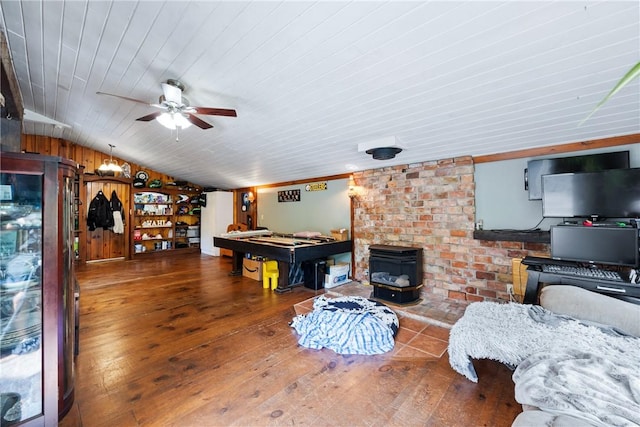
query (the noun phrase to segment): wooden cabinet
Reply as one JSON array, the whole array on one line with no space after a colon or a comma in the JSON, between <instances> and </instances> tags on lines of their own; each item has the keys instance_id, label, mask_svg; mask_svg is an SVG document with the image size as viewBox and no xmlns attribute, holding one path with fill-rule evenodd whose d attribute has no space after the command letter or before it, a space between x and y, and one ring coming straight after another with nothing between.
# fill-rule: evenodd
<instances>
[{"instance_id":1,"label":"wooden cabinet","mask_svg":"<svg viewBox=\"0 0 640 427\"><path fill-rule=\"evenodd\" d=\"M152 254L170 254L192 252L199 252L200 244L200 203L199 194L168 189L158 190L138 190L133 194L132 237L132 257L145 256Z\"/></svg>"},{"instance_id":2,"label":"wooden cabinet","mask_svg":"<svg viewBox=\"0 0 640 427\"><path fill-rule=\"evenodd\" d=\"M3 152L0 156L0 305L2 313L0 335L0 379L2 399L2 425L57 425L57 420L69 410L74 398L76 295L74 271L74 232L73 213L75 208L74 181L78 165L59 157Z\"/></svg>"}]
</instances>

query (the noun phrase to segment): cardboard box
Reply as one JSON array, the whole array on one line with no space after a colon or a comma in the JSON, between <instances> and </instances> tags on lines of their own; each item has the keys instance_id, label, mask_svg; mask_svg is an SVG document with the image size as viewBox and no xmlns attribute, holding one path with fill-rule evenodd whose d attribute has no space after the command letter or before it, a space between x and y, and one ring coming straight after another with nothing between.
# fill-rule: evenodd
<instances>
[{"instance_id":1,"label":"cardboard box","mask_svg":"<svg viewBox=\"0 0 640 427\"><path fill-rule=\"evenodd\" d=\"M349 239L348 235L349 231L346 229L332 229L331 231L330 229L331 236L338 241L345 241Z\"/></svg>"},{"instance_id":2,"label":"cardboard box","mask_svg":"<svg viewBox=\"0 0 640 427\"><path fill-rule=\"evenodd\" d=\"M325 275L325 279L324 288L330 288L346 283L350 281L349 276L350 264L337 264L327 266L327 274Z\"/></svg>"},{"instance_id":3,"label":"cardboard box","mask_svg":"<svg viewBox=\"0 0 640 427\"><path fill-rule=\"evenodd\" d=\"M242 272L243 276L258 281L262 281L262 272L263 260L256 260L247 258L243 258L243 267Z\"/></svg>"}]
</instances>

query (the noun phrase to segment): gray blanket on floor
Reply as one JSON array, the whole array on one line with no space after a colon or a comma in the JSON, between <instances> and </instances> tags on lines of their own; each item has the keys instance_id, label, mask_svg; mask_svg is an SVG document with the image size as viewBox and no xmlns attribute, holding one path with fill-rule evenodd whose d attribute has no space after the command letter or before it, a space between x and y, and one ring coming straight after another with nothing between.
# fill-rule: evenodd
<instances>
[{"instance_id":1,"label":"gray blanket on floor","mask_svg":"<svg viewBox=\"0 0 640 427\"><path fill-rule=\"evenodd\" d=\"M519 403L536 406L545 411L575 415L598 425L636 425L640 423L640 379L640 339L622 334L612 328L583 322L568 316L557 315L541 307L514 303L504 304L489 302L480 302L469 305L464 315L451 329L449 343L449 360L452 368L472 381L477 382L478 378L471 359L490 359L498 361L518 369L514 375L516 386L516 399Z\"/></svg>"}]
</instances>

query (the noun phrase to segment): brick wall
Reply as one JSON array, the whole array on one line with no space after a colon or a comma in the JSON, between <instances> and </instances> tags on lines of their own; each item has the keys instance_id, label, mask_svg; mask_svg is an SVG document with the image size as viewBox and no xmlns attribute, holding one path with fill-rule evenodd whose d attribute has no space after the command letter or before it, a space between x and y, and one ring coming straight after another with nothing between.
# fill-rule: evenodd
<instances>
[{"instance_id":1,"label":"brick wall","mask_svg":"<svg viewBox=\"0 0 640 427\"><path fill-rule=\"evenodd\" d=\"M473 240L475 202L474 164L471 156L383 168L354 173L354 180L360 194L354 200L354 256L355 260L354 277L358 280L367 280L365 272L368 268L369 245L380 244L420 247L424 249L424 273L422 293L435 293L446 297L470 301L491 300L508 300L506 285L512 283L511 259L529 254L548 255L548 244Z\"/></svg>"}]
</instances>

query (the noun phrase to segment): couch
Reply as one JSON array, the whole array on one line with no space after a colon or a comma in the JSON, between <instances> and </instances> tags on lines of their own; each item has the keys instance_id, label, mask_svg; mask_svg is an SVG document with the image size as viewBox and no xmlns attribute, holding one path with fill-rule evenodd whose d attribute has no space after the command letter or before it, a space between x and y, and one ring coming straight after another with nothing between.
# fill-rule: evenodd
<instances>
[{"instance_id":1,"label":"couch","mask_svg":"<svg viewBox=\"0 0 640 427\"><path fill-rule=\"evenodd\" d=\"M640 337L640 305L593 292L577 287L565 285L552 285L544 287L540 293L540 305L556 314L568 316L598 325L612 327L624 334L635 337ZM634 420L630 420L622 416L611 419L605 418L605 422L601 419L589 419L588 417L576 416L560 411L546 411L534 406L523 404L523 412L518 414L511 427L549 426L566 427L605 425L635 425ZM640 392L640 372L636 372L635 385L633 378L628 386L632 394ZM634 400L632 395L631 399L640 405L640 395L636 395ZM629 410L635 411L639 408L631 402ZM597 388L606 389L606 384L600 382ZM618 381L625 381L623 376ZM516 378L517 370L513 377ZM628 402L623 404L628 407Z\"/></svg>"},{"instance_id":2,"label":"couch","mask_svg":"<svg viewBox=\"0 0 640 427\"><path fill-rule=\"evenodd\" d=\"M513 376L515 400L523 406L523 412L513 421L513 427L536 426L581 426L640 425L640 327L640 305L592 292L578 287L562 285L547 285L540 291L540 305L490 302L478 302L470 304L462 317L451 328L449 340L449 360L452 368L474 383L480 381L473 366L474 359L493 359L514 368Z\"/></svg>"}]
</instances>

